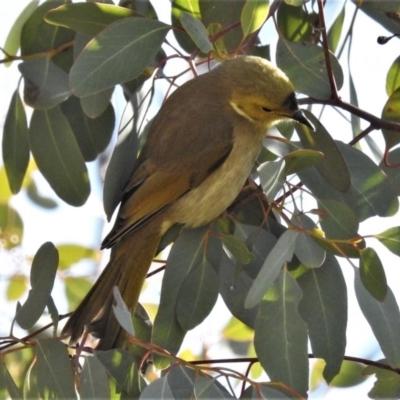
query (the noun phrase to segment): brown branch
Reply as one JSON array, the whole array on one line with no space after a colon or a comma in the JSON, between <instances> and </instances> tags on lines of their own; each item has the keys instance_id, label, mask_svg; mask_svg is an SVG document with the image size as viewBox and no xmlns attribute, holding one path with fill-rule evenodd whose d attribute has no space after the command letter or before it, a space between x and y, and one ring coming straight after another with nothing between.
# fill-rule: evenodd
<instances>
[{"instance_id":1,"label":"brown branch","mask_svg":"<svg viewBox=\"0 0 400 400\"><path fill-rule=\"evenodd\" d=\"M330 57L330 51L329 49L327 35L325 22L324 15L323 0L318 0L319 18L319 28L322 36L323 48L325 57L325 61L329 80L331 88L333 98L336 99L339 97L338 94L337 87L334 76L333 71L332 65Z\"/></svg>"},{"instance_id":2,"label":"brown branch","mask_svg":"<svg viewBox=\"0 0 400 400\"><path fill-rule=\"evenodd\" d=\"M0 59L0 64L10 62L21 60L24 61L36 59L40 58L51 57L64 51L70 48L74 45L74 41L70 41L70 42L65 43L58 47L50 50L27 55L17 56L10 55L6 53L6 58L1 60Z\"/></svg>"},{"instance_id":3,"label":"brown branch","mask_svg":"<svg viewBox=\"0 0 400 400\"><path fill-rule=\"evenodd\" d=\"M299 104L316 104L329 105L340 108L349 112L367 121L372 125L373 129L385 129L397 132L400 132L400 123L395 122L379 118L349 103L345 102L339 98L335 99L334 98L327 100L320 100L309 98L299 99Z\"/></svg>"}]
</instances>

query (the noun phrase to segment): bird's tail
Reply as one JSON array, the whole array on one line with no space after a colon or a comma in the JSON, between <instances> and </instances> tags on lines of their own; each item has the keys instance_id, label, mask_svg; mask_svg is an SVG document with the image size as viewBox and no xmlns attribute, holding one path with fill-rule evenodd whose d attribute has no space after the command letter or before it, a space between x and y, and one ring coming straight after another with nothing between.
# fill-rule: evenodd
<instances>
[{"instance_id":1,"label":"bird's tail","mask_svg":"<svg viewBox=\"0 0 400 400\"><path fill-rule=\"evenodd\" d=\"M159 217L147 222L144 226L125 235L114 245L109 262L102 273L86 296L68 320L62 333L71 337L70 342L73 343L77 342L85 330L101 340L96 348L104 350L123 346L126 338L126 334L117 321L112 310L113 298L113 287L117 285L125 303L131 312L135 310L143 284L152 261L158 248L161 236Z\"/></svg>"}]
</instances>

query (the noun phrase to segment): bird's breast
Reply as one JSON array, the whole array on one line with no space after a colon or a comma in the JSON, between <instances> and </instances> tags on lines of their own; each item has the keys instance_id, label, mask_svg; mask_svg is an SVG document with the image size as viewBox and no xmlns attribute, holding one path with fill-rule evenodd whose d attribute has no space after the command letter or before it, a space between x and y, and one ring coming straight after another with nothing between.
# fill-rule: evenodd
<instances>
[{"instance_id":1,"label":"bird's breast","mask_svg":"<svg viewBox=\"0 0 400 400\"><path fill-rule=\"evenodd\" d=\"M265 132L260 132L256 133L248 128L245 124L245 126L235 128L233 139L233 147L231 152L223 164L209 175L200 185L192 189L173 204L169 210L167 218L171 224L180 223L190 227L197 227L208 223L215 219L227 208L231 205L239 193L245 181L249 174L262 145Z\"/></svg>"}]
</instances>

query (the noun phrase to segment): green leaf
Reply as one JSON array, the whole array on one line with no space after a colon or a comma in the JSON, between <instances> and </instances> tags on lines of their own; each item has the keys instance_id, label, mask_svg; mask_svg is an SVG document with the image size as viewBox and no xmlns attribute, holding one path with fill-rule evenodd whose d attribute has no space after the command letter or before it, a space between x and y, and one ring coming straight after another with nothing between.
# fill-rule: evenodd
<instances>
[{"instance_id":1,"label":"green leaf","mask_svg":"<svg viewBox=\"0 0 400 400\"><path fill-rule=\"evenodd\" d=\"M400 86L400 56L396 58L396 59L392 64L388 71L386 79L386 92L388 96L391 96Z\"/></svg>"},{"instance_id":2,"label":"green leaf","mask_svg":"<svg viewBox=\"0 0 400 400\"><path fill-rule=\"evenodd\" d=\"M107 372L107 373L116 383L119 389L132 398L139 398L139 375L138 366L136 361L132 354L125 350L121 349L112 349L114 350L102 351L95 351L94 355L102 365Z\"/></svg>"},{"instance_id":3,"label":"green leaf","mask_svg":"<svg viewBox=\"0 0 400 400\"><path fill-rule=\"evenodd\" d=\"M285 164L282 158L281 160L275 162L271 161L268 161L260 165L257 170L258 171L262 187L264 192L267 197L268 201L272 202L275 198L277 194L283 187L283 182L285 178Z\"/></svg>"},{"instance_id":4,"label":"green leaf","mask_svg":"<svg viewBox=\"0 0 400 400\"><path fill-rule=\"evenodd\" d=\"M378 301L384 301L386 297L388 288L387 283L385 272L379 257L375 250L371 248L366 248L361 250L360 265L360 275L361 281L370 294Z\"/></svg>"},{"instance_id":5,"label":"green leaf","mask_svg":"<svg viewBox=\"0 0 400 400\"><path fill-rule=\"evenodd\" d=\"M77 399L74 383L74 375L67 348L64 344L57 339L37 339L37 380L38 388L41 398L54 398Z\"/></svg>"},{"instance_id":6,"label":"green leaf","mask_svg":"<svg viewBox=\"0 0 400 400\"><path fill-rule=\"evenodd\" d=\"M318 204L320 211L319 215L321 227L327 238L338 239L342 239L344 240L356 237L359 227L359 223L357 217L351 208L344 203L340 201L332 199L319 199Z\"/></svg>"},{"instance_id":7,"label":"green leaf","mask_svg":"<svg viewBox=\"0 0 400 400\"><path fill-rule=\"evenodd\" d=\"M253 258L251 253L243 241L238 238L237 236L233 235L221 235L222 243L223 241L224 246L231 255L239 262L243 264L248 264Z\"/></svg>"},{"instance_id":8,"label":"green leaf","mask_svg":"<svg viewBox=\"0 0 400 400\"><path fill-rule=\"evenodd\" d=\"M75 137L85 161L93 161L100 153L104 151L110 142L112 136L115 123L115 116L113 108L111 104L109 104L105 112L101 115L95 118L90 118L85 115L81 106L80 101L77 97L73 96L61 104L61 111L67 119Z\"/></svg>"},{"instance_id":9,"label":"green leaf","mask_svg":"<svg viewBox=\"0 0 400 400\"><path fill-rule=\"evenodd\" d=\"M30 290L26 301L17 313L16 320L22 329L28 329L34 325L40 317L48 303L50 294L53 287L59 259L57 250L51 242L45 242L39 249L34 257L32 264L30 280L32 289Z\"/></svg>"},{"instance_id":10,"label":"green leaf","mask_svg":"<svg viewBox=\"0 0 400 400\"><path fill-rule=\"evenodd\" d=\"M73 41L75 34L73 31L63 28L50 25L44 21L44 16L48 11L63 5L69 2L69 0L53 0L51 1L45 2L38 7L36 9L29 18L24 25L21 32L21 54L24 56L47 51L58 48L60 46ZM61 54L55 56L55 60L62 58Z\"/></svg>"},{"instance_id":11,"label":"green leaf","mask_svg":"<svg viewBox=\"0 0 400 400\"><path fill-rule=\"evenodd\" d=\"M82 97L97 93L121 83L134 79L149 65L156 55L170 27L165 24L155 20L134 17L120 20L108 26L99 35L92 39L81 53L71 69L70 76L70 84L75 95Z\"/></svg>"},{"instance_id":12,"label":"green leaf","mask_svg":"<svg viewBox=\"0 0 400 400\"><path fill-rule=\"evenodd\" d=\"M18 212L11 207L7 204L0 203L0 237L2 242L2 246L7 250L11 249L20 245L22 241L23 229L23 222Z\"/></svg>"},{"instance_id":13,"label":"green leaf","mask_svg":"<svg viewBox=\"0 0 400 400\"><path fill-rule=\"evenodd\" d=\"M228 7L226 1L211 1L199 0L199 5L202 23L207 27L211 24L218 23L222 29L227 30L223 36L223 41L228 52L236 50L243 39L243 35L241 29L231 29L232 25L240 23L242 11L247 0L240 0L230 1Z\"/></svg>"},{"instance_id":14,"label":"green leaf","mask_svg":"<svg viewBox=\"0 0 400 400\"><path fill-rule=\"evenodd\" d=\"M172 0L171 5L171 15L172 25L179 28L183 28L182 24L180 20L183 13L188 13L194 17L200 20L201 18L199 7L199 0ZM179 29L173 29L173 33L177 41L182 48L188 53L192 53L196 48L196 46L186 31Z\"/></svg>"},{"instance_id":15,"label":"green leaf","mask_svg":"<svg viewBox=\"0 0 400 400\"><path fill-rule=\"evenodd\" d=\"M400 196L400 166L393 166L389 164L398 164L400 161L400 148L397 148L391 151L390 150L388 157L389 165L387 165L383 159L379 165L379 166L386 175L391 185L393 190L397 196Z\"/></svg>"},{"instance_id":16,"label":"green leaf","mask_svg":"<svg viewBox=\"0 0 400 400\"><path fill-rule=\"evenodd\" d=\"M335 141L337 146L344 159L350 173L351 181L351 188L345 193L341 193L325 183L325 181L313 167L298 173L302 181L312 192L317 199L331 199L343 202L352 209L360 222L372 216L387 216L394 215L398 209L398 200L386 176L374 162L366 155L360 151L339 141ZM337 169L334 169L329 172L333 175Z\"/></svg>"},{"instance_id":17,"label":"green leaf","mask_svg":"<svg viewBox=\"0 0 400 400\"><path fill-rule=\"evenodd\" d=\"M350 98L351 104L357 107L358 107L358 98L356 90L351 72L349 67L349 80L350 94ZM361 133L361 130L360 117L352 113L351 114L351 123L354 137L360 133Z\"/></svg>"},{"instance_id":18,"label":"green leaf","mask_svg":"<svg viewBox=\"0 0 400 400\"><path fill-rule=\"evenodd\" d=\"M168 384L171 390L173 399L189 399L193 398L194 384L196 373L194 370L184 366L178 365L171 369L167 375Z\"/></svg>"},{"instance_id":19,"label":"green leaf","mask_svg":"<svg viewBox=\"0 0 400 400\"><path fill-rule=\"evenodd\" d=\"M276 60L277 64L287 75L297 91L319 100L326 100L331 98L331 90L322 47L310 42L289 42L282 39L278 41L276 56ZM337 86L339 90L343 84L343 74L341 66L335 56L331 54L330 56L334 75Z\"/></svg>"},{"instance_id":20,"label":"green leaf","mask_svg":"<svg viewBox=\"0 0 400 400\"><path fill-rule=\"evenodd\" d=\"M221 250L221 245L218 239L207 236L207 227L203 227L196 229L184 231L175 242L170 252L167 262L162 285L160 304L154 323L153 335L152 342L160 346L174 354L178 352L186 332L184 328L179 324L176 312L182 286L190 273L200 266L204 264L204 259L207 258L207 252L212 251L215 246ZM156 358L155 363L159 369L169 364L169 360Z\"/></svg>"},{"instance_id":21,"label":"green leaf","mask_svg":"<svg viewBox=\"0 0 400 400\"><path fill-rule=\"evenodd\" d=\"M114 88L110 88L92 95L80 98L81 107L85 114L90 118L96 118L101 116L108 108L113 108L109 106L112 95L114 91Z\"/></svg>"},{"instance_id":22,"label":"green leaf","mask_svg":"<svg viewBox=\"0 0 400 400\"><path fill-rule=\"evenodd\" d=\"M134 126L127 132L123 131L119 135L106 172L103 188L103 198L104 208L108 221L110 221L115 209L120 202L123 195L125 186L132 173L132 171L135 165L135 156L137 156L139 145L139 141L135 127Z\"/></svg>"},{"instance_id":23,"label":"green leaf","mask_svg":"<svg viewBox=\"0 0 400 400\"><path fill-rule=\"evenodd\" d=\"M400 397L400 377L398 373L376 366L368 365L363 371L363 375L369 375L376 374L376 380L372 389L368 394L369 397L373 399L395 399ZM379 362L386 364L385 360L379 360Z\"/></svg>"},{"instance_id":24,"label":"green leaf","mask_svg":"<svg viewBox=\"0 0 400 400\"><path fill-rule=\"evenodd\" d=\"M113 291L114 302L112 306L114 314L118 322L125 331L131 336L135 336L135 332L132 321L132 316L128 308L124 302L117 286L114 286Z\"/></svg>"},{"instance_id":25,"label":"green leaf","mask_svg":"<svg viewBox=\"0 0 400 400\"><path fill-rule=\"evenodd\" d=\"M191 14L183 12L181 16L180 21L183 27L196 45L200 51L206 54L213 50L213 46L208 37L207 31L201 21Z\"/></svg>"},{"instance_id":26,"label":"green leaf","mask_svg":"<svg viewBox=\"0 0 400 400\"><path fill-rule=\"evenodd\" d=\"M234 398L222 385L218 380L207 375L203 376L196 376L194 383L194 398L201 400L207 400L214 399L212 400L223 399L232 399Z\"/></svg>"},{"instance_id":27,"label":"green leaf","mask_svg":"<svg viewBox=\"0 0 400 400\"><path fill-rule=\"evenodd\" d=\"M382 111L381 118L394 122L400 123L400 86L391 94L384 107ZM386 145L389 149L396 145L400 143L400 140L398 132L382 128L382 132L385 140Z\"/></svg>"},{"instance_id":28,"label":"green leaf","mask_svg":"<svg viewBox=\"0 0 400 400\"><path fill-rule=\"evenodd\" d=\"M295 254L302 264L308 268L317 268L321 266L325 259L325 252L314 240L309 233L304 232L300 232L296 240L295 249ZM316 226L314 222L311 218L301 212L299 215L292 215L291 223L296 226L303 230L313 231Z\"/></svg>"},{"instance_id":29,"label":"green leaf","mask_svg":"<svg viewBox=\"0 0 400 400\"><path fill-rule=\"evenodd\" d=\"M218 278L215 271L205 257L200 264L194 267L182 283L177 300L176 311L178 322L185 331L191 330L202 322L209 314L213 308L217 300L218 294Z\"/></svg>"},{"instance_id":30,"label":"green leaf","mask_svg":"<svg viewBox=\"0 0 400 400\"><path fill-rule=\"evenodd\" d=\"M21 32L23 27L25 23L36 9L39 3L39 0L31 0L21 12L12 27L8 34L4 44L3 48L8 54L12 55L16 55L20 46L20 42ZM4 65L8 66L12 63L7 63Z\"/></svg>"},{"instance_id":31,"label":"green leaf","mask_svg":"<svg viewBox=\"0 0 400 400\"><path fill-rule=\"evenodd\" d=\"M326 363L323 373L325 380L329 383L340 370L346 347L347 307L347 292L346 285L342 271L335 257L328 253L324 263L320 268L310 270L298 278L298 283L303 292L303 296L299 304L299 313L303 319L307 324L313 353L315 357L324 359Z\"/></svg>"},{"instance_id":32,"label":"green leaf","mask_svg":"<svg viewBox=\"0 0 400 400\"><path fill-rule=\"evenodd\" d=\"M59 270L63 270L68 269L75 264L82 260L86 259L97 260L98 258L98 251L80 245L70 244L66 244L64 245L58 245L57 248L59 255Z\"/></svg>"},{"instance_id":33,"label":"green leaf","mask_svg":"<svg viewBox=\"0 0 400 400\"><path fill-rule=\"evenodd\" d=\"M73 30L82 33L92 36L96 36L110 24L124 18L138 16L136 12L124 7L120 7L112 4L92 3L76 3L65 5L49 11L45 16L45 21L51 24L65 27Z\"/></svg>"},{"instance_id":34,"label":"green leaf","mask_svg":"<svg viewBox=\"0 0 400 400\"><path fill-rule=\"evenodd\" d=\"M295 42L302 40L309 41L312 33L312 26L309 21L309 16L307 12L301 7L297 7L293 5L299 5L286 2L281 2L278 11L277 16L277 20L279 31L284 37L286 39L290 41Z\"/></svg>"},{"instance_id":35,"label":"green leaf","mask_svg":"<svg viewBox=\"0 0 400 400\"><path fill-rule=\"evenodd\" d=\"M320 151L311 150L307 149L294 150L296 151L291 152L284 157L285 162L284 169L285 176L293 174L316 165L322 162L324 158L324 154Z\"/></svg>"},{"instance_id":36,"label":"green leaf","mask_svg":"<svg viewBox=\"0 0 400 400\"><path fill-rule=\"evenodd\" d=\"M377 239L389 250L393 253L398 256L400 256L400 227L393 227L379 234L373 236Z\"/></svg>"},{"instance_id":37,"label":"green leaf","mask_svg":"<svg viewBox=\"0 0 400 400\"><path fill-rule=\"evenodd\" d=\"M260 311L256 321L254 343L257 355L261 364L271 380L284 383L305 397L308 389L308 377L307 326L298 313L298 305L302 295L301 290L295 280L286 271L282 271L274 284L270 288L260 306Z\"/></svg>"},{"instance_id":38,"label":"green leaf","mask_svg":"<svg viewBox=\"0 0 400 400\"><path fill-rule=\"evenodd\" d=\"M110 392L109 388L108 377L102 365L96 357L88 356L85 359L82 371L80 378L80 399L106 399L110 398Z\"/></svg>"},{"instance_id":39,"label":"green leaf","mask_svg":"<svg viewBox=\"0 0 400 400\"><path fill-rule=\"evenodd\" d=\"M293 230L287 230L278 240L271 252L268 255L262 267L253 283L249 292L246 298L245 305L246 308L251 308L258 304L262 299L267 291L279 276L284 263L291 260L293 256L295 247L295 243L299 233Z\"/></svg>"},{"instance_id":40,"label":"green leaf","mask_svg":"<svg viewBox=\"0 0 400 400\"><path fill-rule=\"evenodd\" d=\"M4 124L3 132L2 151L4 166L6 171L9 184L12 193L15 194L19 192L28 166L30 154L29 152L28 129L27 121L24 107L17 89L13 94Z\"/></svg>"},{"instance_id":41,"label":"green leaf","mask_svg":"<svg viewBox=\"0 0 400 400\"><path fill-rule=\"evenodd\" d=\"M258 305L252 308L245 308L245 301L257 276L267 257L274 247L277 241L276 237L269 232L256 226L251 226L242 224L238 224L236 231L236 235L247 242L252 255L252 259L249 263L244 265L240 263L235 259L229 257L224 251L219 264L219 290L222 297L230 312L242 322L251 327L254 327L256 316L258 312Z\"/></svg>"},{"instance_id":42,"label":"green leaf","mask_svg":"<svg viewBox=\"0 0 400 400\"><path fill-rule=\"evenodd\" d=\"M327 33L328 43L329 48L332 53L335 53L342 33L344 19L345 17L345 7L344 5L341 11L338 15L330 28Z\"/></svg>"},{"instance_id":43,"label":"green leaf","mask_svg":"<svg viewBox=\"0 0 400 400\"><path fill-rule=\"evenodd\" d=\"M32 153L39 169L59 197L69 204L75 206L80 206L85 203L90 193L90 185L87 169L73 133L67 120L58 107L47 110L35 110L32 116L29 131L30 144Z\"/></svg>"},{"instance_id":44,"label":"green leaf","mask_svg":"<svg viewBox=\"0 0 400 400\"><path fill-rule=\"evenodd\" d=\"M357 299L361 309L371 328L389 364L394 367L400 367L400 343L398 339L400 336L400 313L398 305L391 289L388 287L386 297L384 301L380 302L370 295L362 283L358 270L354 268L355 278L355 290Z\"/></svg>"},{"instance_id":45,"label":"green leaf","mask_svg":"<svg viewBox=\"0 0 400 400\"><path fill-rule=\"evenodd\" d=\"M20 64L18 67L25 80L24 93L24 101L30 106L36 109L49 109L59 104L67 99L71 94L71 90L68 81L68 74L60 68L53 62L51 57L44 57L36 59L27 60Z\"/></svg>"},{"instance_id":46,"label":"green leaf","mask_svg":"<svg viewBox=\"0 0 400 400\"><path fill-rule=\"evenodd\" d=\"M274 382L268 382L266 383L262 383L256 386L255 385L251 385L247 387L240 399L269 400L273 399L276 400L287 400L293 398L293 392L289 393L286 396L283 392L282 387L277 386Z\"/></svg>"},{"instance_id":47,"label":"green leaf","mask_svg":"<svg viewBox=\"0 0 400 400\"><path fill-rule=\"evenodd\" d=\"M6 388L8 392L7 394L9 395L12 400L20 399L24 398L22 394L14 381L7 368L3 359L0 363L0 385L1 389Z\"/></svg>"},{"instance_id":48,"label":"green leaf","mask_svg":"<svg viewBox=\"0 0 400 400\"><path fill-rule=\"evenodd\" d=\"M314 115L306 110L304 110L305 115L311 122L314 125L315 131L312 131L302 124L296 124L295 128L300 138L302 144L304 148L322 152L324 158L321 163L316 165L316 169L330 186L340 192L347 192L350 187L351 183L349 170L343 155L330 134Z\"/></svg>"},{"instance_id":49,"label":"green leaf","mask_svg":"<svg viewBox=\"0 0 400 400\"><path fill-rule=\"evenodd\" d=\"M146 400L163 399L167 400L168 399L173 399L174 397L170 388L167 378L167 376L163 376L162 378L156 379L147 386L140 395L140 399Z\"/></svg>"},{"instance_id":50,"label":"green leaf","mask_svg":"<svg viewBox=\"0 0 400 400\"><path fill-rule=\"evenodd\" d=\"M330 382L330 387L345 388L349 388L358 385L366 380L363 372L364 368L363 365L355 362L344 360L341 366L339 374Z\"/></svg>"},{"instance_id":51,"label":"green leaf","mask_svg":"<svg viewBox=\"0 0 400 400\"><path fill-rule=\"evenodd\" d=\"M260 29L266 20L269 10L269 0L246 0L241 13L241 24L243 32L243 36L245 37L254 32Z\"/></svg>"}]
</instances>

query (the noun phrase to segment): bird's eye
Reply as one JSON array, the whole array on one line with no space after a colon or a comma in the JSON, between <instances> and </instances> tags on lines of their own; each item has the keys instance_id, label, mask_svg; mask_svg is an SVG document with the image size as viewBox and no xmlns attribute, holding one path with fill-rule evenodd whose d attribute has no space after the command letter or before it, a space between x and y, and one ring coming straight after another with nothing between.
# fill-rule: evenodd
<instances>
[{"instance_id":1,"label":"bird's eye","mask_svg":"<svg viewBox=\"0 0 400 400\"><path fill-rule=\"evenodd\" d=\"M266 112L271 112L272 110L266 107L262 107L262 110Z\"/></svg>"}]
</instances>

